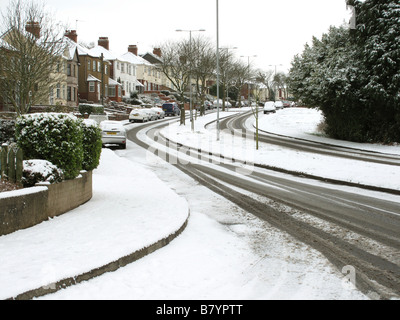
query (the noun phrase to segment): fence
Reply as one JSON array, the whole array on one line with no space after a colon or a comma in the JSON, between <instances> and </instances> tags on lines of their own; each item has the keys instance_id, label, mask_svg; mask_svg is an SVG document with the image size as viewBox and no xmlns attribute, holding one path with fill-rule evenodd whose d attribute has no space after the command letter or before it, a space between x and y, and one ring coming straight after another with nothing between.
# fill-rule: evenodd
<instances>
[{"instance_id":1,"label":"fence","mask_svg":"<svg viewBox=\"0 0 400 320\"><path fill-rule=\"evenodd\" d=\"M18 148L14 145L3 144L0 148L0 179L7 180L13 183L20 183L22 179L23 169L23 156L22 149Z\"/></svg>"}]
</instances>

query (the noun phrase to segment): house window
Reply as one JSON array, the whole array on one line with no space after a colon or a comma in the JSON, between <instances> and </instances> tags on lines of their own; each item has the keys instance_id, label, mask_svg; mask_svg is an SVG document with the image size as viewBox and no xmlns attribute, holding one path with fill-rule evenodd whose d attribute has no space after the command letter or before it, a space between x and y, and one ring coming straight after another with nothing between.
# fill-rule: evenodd
<instances>
[{"instance_id":1,"label":"house window","mask_svg":"<svg viewBox=\"0 0 400 320\"><path fill-rule=\"evenodd\" d=\"M97 71L100 72L101 72L101 62L97 62Z\"/></svg>"},{"instance_id":2,"label":"house window","mask_svg":"<svg viewBox=\"0 0 400 320\"><path fill-rule=\"evenodd\" d=\"M67 101L72 101L72 89L69 85L67 88Z\"/></svg>"},{"instance_id":3,"label":"house window","mask_svg":"<svg viewBox=\"0 0 400 320\"><path fill-rule=\"evenodd\" d=\"M56 98L59 99L61 98L61 87L60 83L57 84L56 93Z\"/></svg>"},{"instance_id":4,"label":"house window","mask_svg":"<svg viewBox=\"0 0 400 320\"><path fill-rule=\"evenodd\" d=\"M93 61L93 71L96 71L96 61Z\"/></svg>"},{"instance_id":5,"label":"house window","mask_svg":"<svg viewBox=\"0 0 400 320\"><path fill-rule=\"evenodd\" d=\"M71 68L71 64L68 63L67 66L67 76L71 76L72 75Z\"/></svg>"},{"instance_id":6,"label":"house window","mask_svg":"<svg viewBox=\"0 0 400 320\"><path fill-rule=\"evenodd\" d=\"M88 60L88 69L90 72L91 68L91 60Z\"/></svg>"},{"instance_id":7,"label":"house window","mask_svg":"<svg viewBox=\"0 0 400 320\"><path fill-rule=\"evenodd\" d=\"M89 82L89 92L95 92L95 83L93 82Z\"/></svg>"},{"instance_id":8,"label":"house window","mask_svg":"<svg viewBox=\"0 0 400 320\"><path fill-rule=\"evenodd\" d=\"M109 89L109 97L115 97L116 95L116 90L115 86L110 86Z\"/></svg>"},{"instance_id":9,"label":"house window","mask_svg":"<svg viewBox=\"0 0 400 320\"><path fill-rule=\"evenodd\" d=\"M105 97L108 97L108 85L105 85Z\"/></svg>"},{"instance_id":10,"label":"house window","mask_svg":"<svg viewBox=\"0 0 400 320\"><path fill-rule=\"evenodd\" d=\"M125 73L125 63L122 63L121 66L121 72L124 73Z\"/></svg>"},{"instance_id":11,"label":"house window","mask_svg":"<svg viewBox=\"0 0 400 320\"><path fill-rule=\"evenodd\" d=\"M105 71L104 72L106 76L108 73L108 65L105 65Z\"/></svg>"}]
</instances>

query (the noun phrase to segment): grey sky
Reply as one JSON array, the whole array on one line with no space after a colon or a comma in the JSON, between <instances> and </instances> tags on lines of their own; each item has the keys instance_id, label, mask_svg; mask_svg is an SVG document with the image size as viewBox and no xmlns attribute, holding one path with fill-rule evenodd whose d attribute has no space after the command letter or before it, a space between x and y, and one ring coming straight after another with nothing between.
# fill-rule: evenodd
<instances>
[{"instance_id":1,"label":"grey sky","mask_svg":"<svg viewBox=\"0 0 400 320\"><path fill-rule=\"evenodd\" d=\"M137 44L142 54L165 41L189 37L189 33L176 33L175 29L206 29L203 35L216 40L216 0L204 0L200 1L190 0L106 0L89 1L85 0L47 0L43 2L54 14L60 20L67 24L70 29L77 29L78 39L85 42L97 42L99 37L110 37L110 50L119 55L125 53L129 45ZM349 19L350 11L346 10L345 0L248 0L244 1L234 0L219 0L220 40L220 47L239 47L235 50L237 57L258 55L256 58L251 58L252 64L263 69L274 69L270 65L285 65L277 67L278 71L287 71L295 54L302 52L305 44L314 36L320 37L332 25L338 26ZM0 0L1 8L7 6L9 0Z\"/></svg>"}]
</instances>

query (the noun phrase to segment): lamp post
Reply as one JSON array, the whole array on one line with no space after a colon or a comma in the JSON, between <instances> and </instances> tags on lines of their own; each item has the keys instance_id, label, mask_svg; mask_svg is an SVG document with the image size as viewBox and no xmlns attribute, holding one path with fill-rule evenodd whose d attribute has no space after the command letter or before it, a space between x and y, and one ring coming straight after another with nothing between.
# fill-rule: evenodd
<instances>
[{"instance_id":1,"label":"lamp post","mask_svg":"<svg viewBox=\"0 0 400 320\"><path fill-rule=\"evenodd\" d=\"M194 131L194 126L193 113L192 94L192 64L190 59L190 74L189 78L190 96L190 113L191 129L193 133ZM189 54L191 54L192 32L202 32L207 31L203 29L195 30L187 30L177 29L176 32L189 32L190 36L189 49Z\"/></svg>"},{"instance_id":2,"label":"lamp post","mask_svg":"<svg viewBox=\"0 0 400 320\"><path fill-rule=\"evenodd\" d=\"M219 76L220 71L219 60L220 60L219 45L219 2L220 1L216 0L216 43L216 56L217 68L216 72L217 74L217 141L221 140L220 139L220 117L219 92L219 86L220 78L219 80L220 74Z\"/></svg>"}]
</instances>

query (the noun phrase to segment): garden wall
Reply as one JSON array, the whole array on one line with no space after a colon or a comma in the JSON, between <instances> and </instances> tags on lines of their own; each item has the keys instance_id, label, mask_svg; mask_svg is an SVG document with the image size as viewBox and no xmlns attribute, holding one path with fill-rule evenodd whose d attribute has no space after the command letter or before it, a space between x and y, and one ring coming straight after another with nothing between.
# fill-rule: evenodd
<instances>
[{"instance_id":1,"label":"garden wall","mask_svg":"<svg viewBox=\"0 0 400 320\"><path fill-rule=\"evenodd\" d=\"M39 184L35 187L8 192L0 193L0 236L14 232L18 230L28 228L40 223L48 219L65 213L83 204L92 198L92 171L82 171L78 178L61 182L57 184Z\"/></svg>"}]
</instances>

